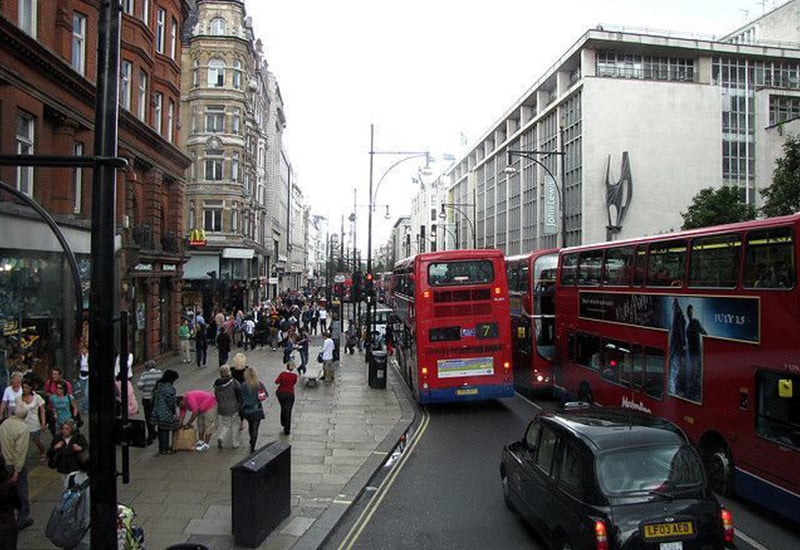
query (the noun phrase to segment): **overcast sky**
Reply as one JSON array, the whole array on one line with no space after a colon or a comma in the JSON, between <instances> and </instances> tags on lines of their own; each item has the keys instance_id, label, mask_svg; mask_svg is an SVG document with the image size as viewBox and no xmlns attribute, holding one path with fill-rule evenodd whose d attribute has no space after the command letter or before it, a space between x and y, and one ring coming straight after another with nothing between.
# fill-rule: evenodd
<instances>
[{"instance_id":1,"label":"overcast sky","mask_svg":"<svg viewBox=\"0 0 800 550\"><path fill-rule=\"evenodd\" d=\"M264 43L267 60L280 85L287 121L284 143L299 183L313 212L330 218L338 230L341 215L353 212L353 189L357 187L358 205L366 205L369 173L369 125L375 124L375 151L426 150L457 155L473 145L587 29L601 25L695 33L705 37L725 35L784 1L729 0L499 0L484 1L444 0L406 0L400 3L383 0L246 0L247 13L252 17L256 35ZM410 198L415 190L409 178L418 166L412 160L391 171L378 193L376 204L391 203L393 220L385 221L383 208L374 215L373 247L384 241L396 216L410 212ZM357 207L359 242L365 251L367 208ZM376 156L375 181L394 160Z\"/></svg>"}]
</instances>

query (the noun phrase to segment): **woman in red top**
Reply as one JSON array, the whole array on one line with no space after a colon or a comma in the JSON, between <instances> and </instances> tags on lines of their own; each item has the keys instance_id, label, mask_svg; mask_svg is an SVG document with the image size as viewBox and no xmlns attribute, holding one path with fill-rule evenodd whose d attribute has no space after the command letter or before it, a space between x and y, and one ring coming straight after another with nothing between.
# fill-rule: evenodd
<instances>
[{"instance_id":1,"label":"woman in red top","mask_svg":"<svg viewBox=\"0 0 800 550\"><path fill-rule=\"evenodd\" d=\"M281 372L276 379L275 382L278 386L276 390L276 396L279 402L281 410L280 417L281 424L284 430L284 434L290 434L291 414L295 398L294 389L298 378L297 374L293 372L295 367L294 362L290 360L285 363L286 370Z\"/></svg>"}]
</instances>

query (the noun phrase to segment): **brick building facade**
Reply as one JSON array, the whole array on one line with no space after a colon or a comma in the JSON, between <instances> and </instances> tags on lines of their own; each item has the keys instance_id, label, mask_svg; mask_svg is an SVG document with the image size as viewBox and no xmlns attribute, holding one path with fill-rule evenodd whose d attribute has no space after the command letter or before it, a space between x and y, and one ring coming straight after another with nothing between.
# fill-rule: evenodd
<instances>
[{"instance_id":1,"label":"brick building facade","mask_svg":"<svg viewBox=\"0 0 800 550\"><path fill-rule=\"evenodd\" d=\"M117 172L115 256L118 280L108 294L122 310L131 311L130 344L137 363L176 349L183 262L183 216L184 174L191 161L176 147L179 141L180 63L180 30L189 8L184 0L132 0L122 2L120 77L119 156L128 160L128 167ZM33 1L0 3L0 154L92 155L94 140L94 107L99 1L59 0L53 2ZM0 318L3 328L0 344L9 365L23 361L44 372L52 364L72 369L78 328L74 326L71 284L60 247L37 215L5 193L0 195L0 222L4 235L0 248ZM80 264L85 309L88 305L92 170L76 168L30 168L0 167L0 179L34 199L57 220Z\"/></svg>"}]
</instances>

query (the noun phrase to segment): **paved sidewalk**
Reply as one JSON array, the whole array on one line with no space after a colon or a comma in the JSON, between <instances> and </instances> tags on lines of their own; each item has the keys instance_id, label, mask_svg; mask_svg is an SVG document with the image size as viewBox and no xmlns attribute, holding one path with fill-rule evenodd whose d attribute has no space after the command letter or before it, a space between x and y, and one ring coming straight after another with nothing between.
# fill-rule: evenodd
<instances>
[{"instance_id":1,"label":"paved sidewalk","mask_svg":"<svg viewBox=\"0 0 800 550\"><path fill-rule=\"evenodd\" d=\"M265 404L266 419L261 423L258 447L276 439L291 444L291 514L264 540L259 549L316 549L385 460L413 420L415 409L402 382L389 367L387 390L371 389L367 383L368 370L363 354L342 355L333 384L320 383L314 388L298 383L290 436L284 435L279 422L279 406L274 394L274 379L282 369L282 352L265 348L247 352L248 364L255 367L271 393ZM131 483L118 482L118 499L136 509L137 523L144 528L148 549L163 549L170 545L189 541L202 544L213 550L234 549L232 532L230 468L242 460L248 453L247 434L244 430L240 449L217 450L213 436L211 449L206 452L182 452L159 457L155 443L147 449L131 449ZM61 495L62 476L36 461L35 446L31 445L28 465L34 525L20 533L19 549L54 549L43 534L51 508ZM193 364L184 364L176 357L161 363L160 368L173 368L181 374L176 384L179 394L190 389L210 389L218 374L216 349L211 347L208 368L199 369ZM309 355L312 362L321 346L321 337L313 337Z\"/></svg>"}]
</instances>

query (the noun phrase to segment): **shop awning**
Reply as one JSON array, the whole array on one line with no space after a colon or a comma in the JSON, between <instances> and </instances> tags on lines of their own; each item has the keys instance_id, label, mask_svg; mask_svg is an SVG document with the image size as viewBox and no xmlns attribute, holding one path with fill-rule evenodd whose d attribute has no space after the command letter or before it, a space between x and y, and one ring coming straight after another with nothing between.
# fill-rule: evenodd
<instances>
[{"instance_id":1,"label":"shop awning","mask_svg":"<svg viewBox=\"0 0 800 550\"><path fill-rule=\"evenodd\" d=\"M183 280L209 280L208 272L215 271L219 276L219 263L220 257L216 254L211 255L207 254L192 254L190 258L184 265L184 269Z\"/></svg>"},{"instance_id":2,"label":"shop awning","mask_svg":"<svg viewBox=\"0 0 800 550\"><path fill-rule=\"evenodd\" d=\"M227 259L252 259L254 256L254 250L246 248L223 248L222 254L222 258Z\"/></svg>"}]
</instances>

